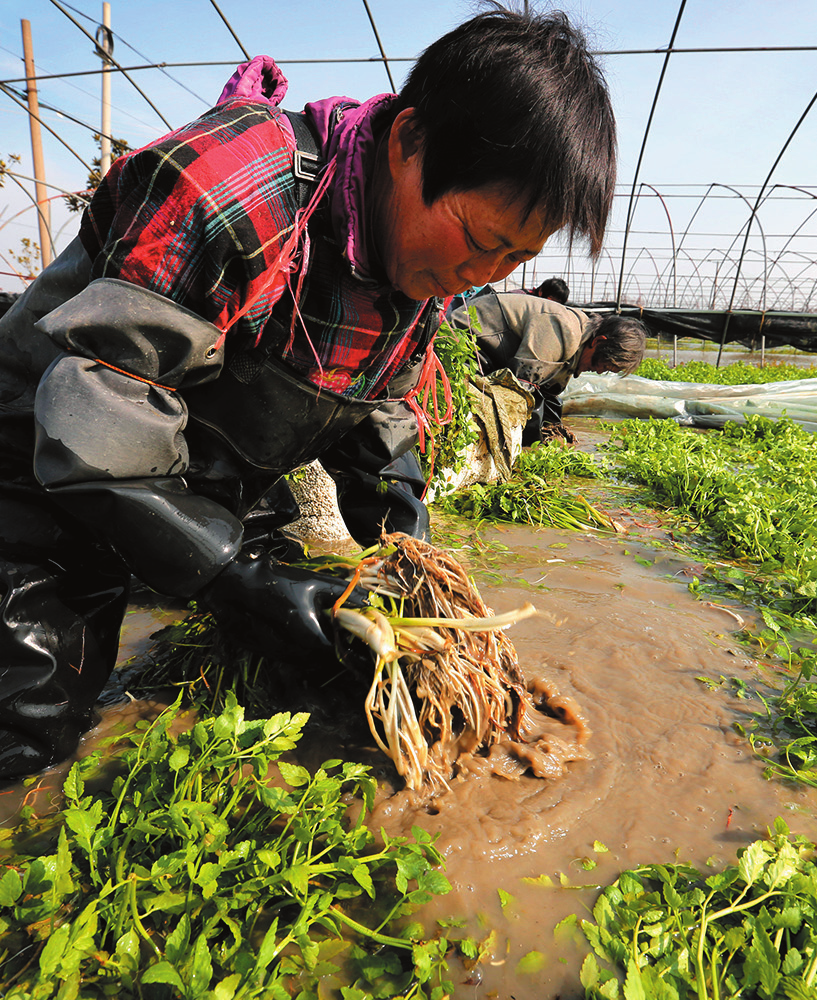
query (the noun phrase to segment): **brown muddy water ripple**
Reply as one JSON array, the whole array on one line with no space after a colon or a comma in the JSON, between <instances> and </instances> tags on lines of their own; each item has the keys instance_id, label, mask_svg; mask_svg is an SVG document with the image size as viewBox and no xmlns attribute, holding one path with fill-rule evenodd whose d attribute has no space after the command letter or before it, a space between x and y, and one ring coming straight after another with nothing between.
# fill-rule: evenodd
<instances>
[{"instance_id":1,"label":"brown muddy water ripple","mask_svg":"<svg viewBox=\"0 0 817 1000\"><path fill-rule=\"evenodd\" d=\"M731 864L737 849L762 835L780 814L794 831L817 839L814 792L792 790L763 778L762 765L734 729L758 703L739 699L728 688L711 691L698 677L752 682L757 665L730 634L739 627L732 615L693 597L687 587L692 570L678 553L648 546L637 539L515 527L485 531L484 543L498 552L492 576L475 575L486 602L499 614L531 600L545 615L518 623L510 631L526 678L553 687L579 704L592 732L586 743L593 759L570 762L559 781L524 776L513 781L475 769L429 804L385 781L369 825L393 835L408 834L415 823L437 835L453 891L427 905L419 915L433 933L436 919L462 918L463 931L481 940L494 933L487 961L475 969L453 967L454 999L575 1000L583 996L577 971L587 948L579 931L553 933L556 924L570 914L587 915L599 890L588 884L606 885L622 870L643 863L680 860L699 866ZM160 710L161 702L103 709L103 723L84 740L84 752L122 722ZM128 620L122 659L138 652L158 612L143 608ZM330 733L312 732L306 757L369 756L363 748L333 746ZM389 768L380 764L375 773L387 780ZM597 854L596 841L609 850ZM468 549L459 555L468 564Z\"/></svg>"}]
</instances>

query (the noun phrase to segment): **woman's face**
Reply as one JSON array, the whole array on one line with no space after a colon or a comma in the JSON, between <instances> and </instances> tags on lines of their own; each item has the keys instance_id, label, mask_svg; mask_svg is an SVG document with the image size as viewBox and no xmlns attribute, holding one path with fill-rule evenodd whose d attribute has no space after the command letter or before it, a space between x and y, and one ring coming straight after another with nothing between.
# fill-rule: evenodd
<instances>
[{"instance_id":1,"label":"woman's face","mask_svg":"<svg viewBox=\"0 0 817 1000\"><path fill-rule=\"evenodd\" d=\"M422 153L409 108L398 116L389 135L389 183L380 203L375 206L375 240L390 283L410 298L420 300L434 296L447 297L506 277L520 264L536 255L553 232L540 212L534 211L525 220L521 198L516 198L501 184L490 185L467 191L450 191L428 206L422 198Z\"/></svg>"}]
</instances>

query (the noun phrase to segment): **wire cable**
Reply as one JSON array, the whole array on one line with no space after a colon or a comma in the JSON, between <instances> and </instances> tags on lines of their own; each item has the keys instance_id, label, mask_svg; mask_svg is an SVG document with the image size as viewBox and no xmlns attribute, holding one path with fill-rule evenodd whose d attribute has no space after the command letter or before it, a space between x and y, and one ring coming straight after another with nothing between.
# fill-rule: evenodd
<instances>
[{"instance_id":1,"label":"wire cable","mask_svg":"<svg viewBox=\"0 0 817 1000\"><path fill-rule=\"evenodd\" d=\"M378 46L391 88L392 92L396 93L397 89L394 82L389 65L376 25L374 18L372 14L367 0L363 0L364 5Z\"/></svg>"},{"instance_id":2,"label":"wire cable","mask_svg":"<svg viewBox=\"0 0 817 1000\"><path fill-rule=\"evenodd\" d=\"M25 112L36 120L50 133L90 172L94 169L64 140L46 123L38 116L33 114L29 109L26 104L17 97L11 89L0 83L0 91L4 93L23 109Z\"/></svg>"},{"instance_id":3,"label":"wire cable","mask_svg":"<svg viewBox=\"0 0 817 1000\"><path fill-rule=\"evenodd\" d=\"M159 110L135 82L113 57L112 55L108 57L115 67L121 71L125 77L155 112L168 129L172 129L171 123L163 116ZM49 0L55 6L97 47L96 39L56 0Z\"/></svg>"},{"instance_id":4,"label":"wire cable","mask_svg":"<svg viewBox=\"0 0 817 1000\"><path fill-rule=\"evenodd\" d=\"M209 106L208 102L197 94L183 83L167 72L163 65L159 64L153 64L154 68L159 68L166 77L186 91L192 96L201 101ZM119 42L144 59L149 59L149 57L142 53L116 32L111 30L111 35ZM93 18L69 4L65 3L65 7L94 24L98 23ZM131 69L129 66L125 69Z\"/></svg>"},{"instance_id":5,"label":"wire cable","mask_svg":"<svg viewBox=\"0 0 817 1000\"><path fill-rule=\"evenodd\" d=\"M238 37L236 33L216 2L216 0L210 0L213 7L219 15L243 53L246 60L251 61L251 56Z\"/></svg>"}]
</instances>

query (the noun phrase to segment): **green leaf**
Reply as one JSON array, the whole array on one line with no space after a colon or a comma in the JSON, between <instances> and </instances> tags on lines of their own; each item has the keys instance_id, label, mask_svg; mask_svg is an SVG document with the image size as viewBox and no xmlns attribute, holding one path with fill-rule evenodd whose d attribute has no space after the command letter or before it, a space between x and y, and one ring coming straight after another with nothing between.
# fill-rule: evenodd
<instances>
[{"instance_id":1,"label":"green leaf","mask_svg":"<svg viewBox=\"0 0 817 1000\"><path fill-rule=\"evenodd\" d=\"M82 795L84 790L84 782L81 773L80 761L76 761L71 767L66 777L63 785L63 789L67 798L75 800L79 799Z\"/></svg>"},{"instance_id":2,"label":"green leaf","mask_svg":"<svg viewBox=\"0 0 817 1000\"><path fill-rule=\"evenodd\" d=\"M176 969L167 961L161 960L147 968L141 975L140 980L142 984L161 983L170 985L175 987L184 994L186 993L184 984Z\"/></svg>"},{"instance_id":3,"label":"green leaf","mask_svg":"<svg viewBox=\"0 0 817 1000\"><path fill-rule=\"evenodd\" d=\"M257 974L265 971L274 958L279 946L277 935L278 927L278 918L276 917L268 929L260 946L253 971Z\"/></svg>"},{"instance_id":4,"label":"green leaf","mask_svg":"<svg viewBox=\"0 0 817 1000\"><path fill-rule=\"evenodd\" d=\"M303 865L298 865L290 868L283 872L283 878L299 893L303 895L307 892L310 871L309 866Z\"/></svg>"},{"instance_id":5,"label":"green leaf","mask_svg":"<svg viewBox=\"0 0 817 1000\"><path fill-rule=\"evenodd\" d=\"M535 878L529 877L523 877L522 881L527 884L540 886L547 888L552 888L555 884L552 878L546 874L542 874Z\"/></svg>"},{"instance_id":6,"label":"green leaf","mask_svg":"<svg viewBox=\"0 0 817 1000\"><path fill-rule=\"evenodd\" d=\"M63 956L68 945L71 931L71 925L67 923L57 928L47 939L39 959L39 965L42 975L47 979L54 978L60 970Z\"/></svg>"},{"instance_id":7,"label":"green leaf","mask_svg":"<svg viewBox=\"0 0 817 1000\"><path fill-rule=\"evenodd\" d=\"M355 866L351 873L356 882L360 885L373 900L375 897L374 887L371 875L366 865L360 865Z\"/></svg>"},{"instance_id":8,"label":"green leaf","mask_svg":"<svg viewBox=\"0 0 817 1000\"><path fill-rule=\"evenodd\" d=\"M206 992L212 978L213 970L209 947L205 933L200 933L196 941L190 976L190 997L201 997Z\"/></svg>"},{"instance_id":9,"label":"green leaf","mask_svg":"<svg viewBox=\"0 0 817 1000\"><path fill-rule=\"evenodd\" d=\"M90 849L90 838L102 818L102 802L98 800L88 809L73 807L64 810L64 817L68 826L77 836L78 841Z\"/></svg>"},{"instance_id":10,"label":"green leaf","mask_svg":"<svg viewBox=\"0 0 817 1000\"><path fill-rule=\"evenodd\" d=\"M23 884L19 874L14 868L8 868L0 881L0 906L11 906L15 904L21 896L23 889Z\"/></svg>"},{"instance_id":11,"label":"green leaf","mask_svg":"<svg viewBox=\"0 0 817 1000\"><path fill-rule=\"evenodd\" d=\"M744 970L749 984L759 983L766 992L769 997L774 996L779 980L780 956L767 932L761 925L757 925L754 931L751 944L745 955Z\"/></svg>"},{"instance_id":12,"label":"green leaf","mask_svg":"<svg viewBox=\"0 0 817 1000\"><path fill-rule=\"evenodd\" d=\"M301 787L310 783L311 777L306 768L282 761L278 761L277 765L285 782L291 787Z\"/></svg>"},{"instance_id":13,"label":"green leaf","mask_svg":"<svg viewBox=\"0 0 817 1000\"><path fill-rule=\"evenodd\" d=\"M186 912L181 915L178 922L166 939L165 948L166 958L176 966L180 964L189 944L191 932L190 917Z\"/></svg>"},{"instance_id":14,"label":"green leaf","mask_svg":"<svg viewBox=\"0 0 817 1000\"><path fill-rule=\"evenodd\" d=\"M647 993L645 991L644 986L639 968L631 958L627 964L627 971L624 986L624 996L625 1000L648 1000ZM649 1000L655 1000L653 996Z\"/></svg>"},{"instance_id":15,"label":"green leaf","mask_svg":"<svg viewBox=\"0 0 817 1000\"><path fill-rule=\"evenodd\" d=\"M498 887L497 891L502 909L504 912L508 906L515 902L515 897L506 891Z\"/></svg>"},{"instance_id":16,"label":"green leaf","mask_svg":"<svg viewBox=\"0 0 817 1000\"><path fill-rule=\"evenodd\" d=\"M228 977L217 984L212 992L212 1000L233 1000L240 985L242 977L240 974L235 974Z\"/></svg>"},{"instance_id":17,"label":"green leaf","mask_svg":"<svg viewBox=\"0 0 817 1000\"><path fill-rule=\"evenodd\" d=\"M183 769L188 763L190 756L190 749L186 746L178 746L170 756L168 762L170 769L177 772Z\"/></svg>"},{"instance_id":18,"label":"green leaf","mask_svg":"<svg viewBox=\"0 0 817 1000\"><path fill-rule=\"evenodd\" d=\"M255 852L255 856L266 866L272 869L276 869L280 865L281 859L279 852L267 849L260 849Z\"/></svg>"},{"instance_id":19,"label":"green leaf","mask_svg":"<svg viewBox=\"0 0 817 1000\"><path fill-rule=\"evenodd\" d=\"M761 873L768 858L763 842L755 841L743 850L739 859L738 868L742 879L747 886L753 885Z\"/></svg>"},{"instance_id":20,"label":"green leaf","mask_svg":"<svg viewBox=\"0 0 817 1000\"><path fill-rule=\"evenodd\" d=\"M521 975L530 975L538 973L545 967L547 960L546 956L540 951L535 950L528 953L519 960L516 967L516 971Z\"/></svg>"}]
</instances>

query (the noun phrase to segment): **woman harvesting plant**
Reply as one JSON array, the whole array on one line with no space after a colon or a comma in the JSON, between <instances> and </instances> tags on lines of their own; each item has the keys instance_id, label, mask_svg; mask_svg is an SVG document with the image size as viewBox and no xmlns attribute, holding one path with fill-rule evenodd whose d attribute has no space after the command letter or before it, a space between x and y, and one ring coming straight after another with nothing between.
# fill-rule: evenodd
<instances>
[{"instance_id":1,"label":"woman harvesting plant","mask_svg":"<svg viewBox=\"0 0 817 1000\"><path fill-rule=\"evenodd\" d=\"M156 142L117 160L84 214L79 236L4 317L0 326L0 777L12 778L41 768L72 752L113 665L132 575L161 593L199 600L225 626L272 657L317 665L333 655L327 610L345 587L334 578L285 563L276 532L296 516L282 476L318 457L337 480L341 511L354 538L370 544L385 530L428 536L421 480L404 420L420 377L434 378L433 339L441 298L506 276L559 229L584 236L598 254L615 183L615 126L605 84L581 37L561 14L538 18L497 9L473 18L431 45L421 56L399 95L381 95L363 103L336 97L307 105L300 117L280 110L288 83L272 60L261 56L240 67L213 110Z\"/></svg>"}]
</instances>

